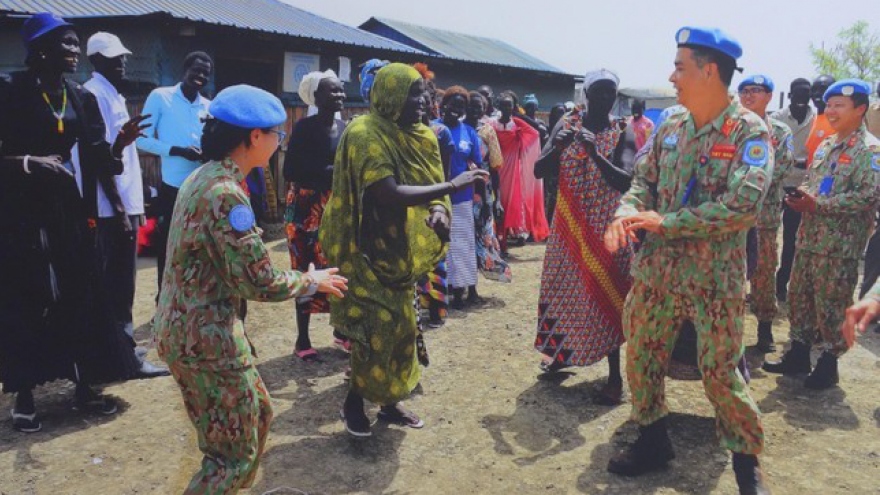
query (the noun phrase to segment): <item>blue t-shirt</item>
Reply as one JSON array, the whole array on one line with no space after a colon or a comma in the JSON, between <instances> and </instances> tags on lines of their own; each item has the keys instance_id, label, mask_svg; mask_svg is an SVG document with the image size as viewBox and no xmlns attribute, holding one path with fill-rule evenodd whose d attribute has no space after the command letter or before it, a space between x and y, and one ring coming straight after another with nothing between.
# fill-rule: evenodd
<instances>
[{"instance_id":1,"label":"blue t-shirt","mask_svg":"<svg viewBox=\"0 0 880 495\"><path fill-rule=\"evenodd\" d=\"M455 177L469 170L468 162L472 162L479 166L482 164L482 155L480 147L480 140L474 128L469 125L462 122L458 125L449 129L454 147L450 160L450 171L449 175L450 179ZM450 195L453 204L458 204L464 202L473 200L474 191L472 185ZM439 119L437 123L443 123Z\"/></svg>"}]
</instances>

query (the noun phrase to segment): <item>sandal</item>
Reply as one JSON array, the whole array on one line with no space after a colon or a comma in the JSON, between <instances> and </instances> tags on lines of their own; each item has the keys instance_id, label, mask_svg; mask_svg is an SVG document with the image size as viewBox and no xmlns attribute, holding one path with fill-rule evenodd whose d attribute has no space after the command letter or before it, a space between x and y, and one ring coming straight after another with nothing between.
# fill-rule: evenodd
<instances>
[{"instance_id":1,"label":"sandal","mask_svg":"<svg viewBox=\"0 0 880 495\"><path fill-rule=\"evenodd\" d=\"M301 359L302 361L307 362L320 362L318 352L313 348L301 350L294 348L294 355Z\"/></svg>"},{"instance_id":2,"label":"sandal","mask_svg":"<svg viewBox=\"0 0 880 495\"><path fill-rule=\"evenodd\" d=\"M342 338L335 337L333 341L334 345L345 353L350 354L351 352L351 344L350 340Z\"/></svg>"},{"instance_id":3,"label":"sandal","mask_svg":"<svg viewBox=\"0 0 880 495\"><path fill-rule=\"evenodd\" d=\"M29 433L33 433L41 431L42 427L41 422L36 419L36 413L27 414L17 413L13 408L10 412L13 422L13 427L20 432Z\"/></svg>"},{"instance_id":4,"label":"sandal","mask_svg":"<svg viewBox=\"0 0 880 495\"><path fill-rule=\"evenodd\" d=\"M562 363L554 361L550 362L542 360L539 366L542 372L547 373L554 373L559 371L568 367L568 366Z\"/></svg>"},{"instance_id":5,"label":"sandal","mask_svg":"<svg viewBox=\"0 0 880 495\"><path fill-rule=\"evenodd\" d=\"M347 432L351 435L359 438L363 438L372 436L369 421L367 421L367 425L365 429L360 429L352 428L346 418L345 414L344 409L340 409L339 413L342 421Z\"/></svg>"},{"instance_id":6,"label":"sandal","mask_svg":"<svg viewBox=\"0 0 880 495\"><path fill-rule=\"evenodd\" d=\"M420 429L426 424L416 414L409 410L401 411L397 408L389 410L382 408L377 414L377 419L390 423L397 424L411 428Z\"/></svg>"}]
</instances>

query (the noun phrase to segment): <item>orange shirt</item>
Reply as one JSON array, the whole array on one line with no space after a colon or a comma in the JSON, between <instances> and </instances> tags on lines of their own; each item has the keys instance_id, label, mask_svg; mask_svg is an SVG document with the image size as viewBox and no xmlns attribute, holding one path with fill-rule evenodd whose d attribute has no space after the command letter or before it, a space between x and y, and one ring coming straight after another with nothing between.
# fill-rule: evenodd
<instances>
[{"instance_id":1,"label":"orange shirt","mask_svg":"<svg viewBox=\"0 0 880 495\"><path fill-rule=\"evenodd\" d=\"M835 133L834 129L831 126L825 114L824 113L820 115L817 115L814 121L805 145L807 150L807 166L809 167L813 160L814 153L822 141Z\"/></svg>"}]
</instances>

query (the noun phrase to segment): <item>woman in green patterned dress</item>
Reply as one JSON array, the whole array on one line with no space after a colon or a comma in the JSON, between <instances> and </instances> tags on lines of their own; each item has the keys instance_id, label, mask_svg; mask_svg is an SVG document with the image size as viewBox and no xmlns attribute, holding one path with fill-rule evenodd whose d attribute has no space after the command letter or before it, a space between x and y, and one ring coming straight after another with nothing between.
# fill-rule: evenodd
<instances>
[{"instance_id":1,"label":"woman in green patterned dress","mask_svg":"<svg viewBox=\"0 0 880 495\"><path fill-rule=\"evenodd\" d=\"M416 351L417 324L413 299L416 280L432 269L445 254L449 231L450 204L447 195L488 176L483 170L471 171L445 183L437 140L430 128L420 122L426 107L425 85L420 73L408 65L395 63L382 68L377 74L371 93L371 113L355 120L348 126L339 143L333 179L333 196L326 208L319 237L329 262L349 277L349 295L331 305L331 324L351 340L351 387L341 414L348 432L356 436L371 436L370 423L364 411L364 399L381 405L379 419L416 428L423 426L423 422L401 404L419 382L420 374Z\"/></svg>"}]
</instances>

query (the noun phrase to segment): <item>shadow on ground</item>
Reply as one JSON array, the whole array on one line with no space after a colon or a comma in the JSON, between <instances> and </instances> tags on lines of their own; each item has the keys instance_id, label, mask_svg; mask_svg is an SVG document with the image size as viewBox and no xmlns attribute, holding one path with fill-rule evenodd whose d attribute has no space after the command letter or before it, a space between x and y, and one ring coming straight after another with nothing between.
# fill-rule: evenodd
<instances>
[{"instance_id":1,"label":"shadow on ground","mask_svg":"<svg viewBox=\"0 0 880 495\"><path fill-rule=\"evenodd\" d=\"M593 381L585 381L572 386L563 386L564 382L573 375L568 372L560 372L540 376L534 385L522 392L516 399L516 410L510 416L488 415L483 418L482 425L495 442L495 451L501 455L516 456L518 450L527 450L530 454L517 456L514 460L517 465L524 466L533 464L547 458L582 447L587 441L579 432L580 425L592 422L614 408L593 404L593 398L598 388L605 383L605 378Z\"/></svg>"},{"instance_id":2,"label":"shadow on ground","mask_svg":"<svg viewBox=\"0 0 880 495\"><path fill-rule=\"evenodd\" d=\"M342 427L339 412L349 385L343 379L343 370L347 362L347 355L332 348L317 348L324 361L316 363L305 363L289 356L272 359L257 366L275 401L286 401L297 404L274 417L272 432L295 437L294 441L276 444L265 453L261 464L263 476L252 492L261 493L281 487L287 487L313 494L332 494L353 492L372 493L386 493L400 466L398 451L406 435L405 429L378 422L372 427L373 437L358 439L350 436ZM338 375L339 383L323 390L315 385L318 380L331 378ZM286 389L292 380L297 383L296 391L272 392ZM375 417L375 406L368 411L369 417ZM280 489L278 493L295 493Z\"/></svg>"},{"instance_id":3,"label":"shadow on ground","mask_svg":"<svg viewBox=\"0 0 880 495\"><path fill-rule=\"evenodd\" d=\"M782 376L777 376L776 381L777 387L768 393L764 399L759 402L759 409L765 414L776 412L781 412L785 421L792 426L810 431L823 431L828 429L847 430L853 430L858 429L860 423L858 418L847 401L845 391L838 387L820 391L811 390L804 387L803 382L806 375L792 377Z\"/></svg>"},{"instance_id":4,"label":"shadow on ground","mask_svg":"<svg viewBox=\"0 0 880 495\"><path fill-rule=\"evenodd\" d=\"M721 448L717 440L714 418L684 414L672 413L667 418L670 436L674 445L676 457L667 469L634 478L627 478L608 473L606 469L609 459L637 438L638 427L632 422L623 423L614 433L611 443L598 445L592 452L590 464L578 480L577 488L581 493L596 494L643 494L666 493L670 488L676 492L697 495L707 495L715 493L721 474L728 468L730 454Z\"/></svg>"}]
</instances>

